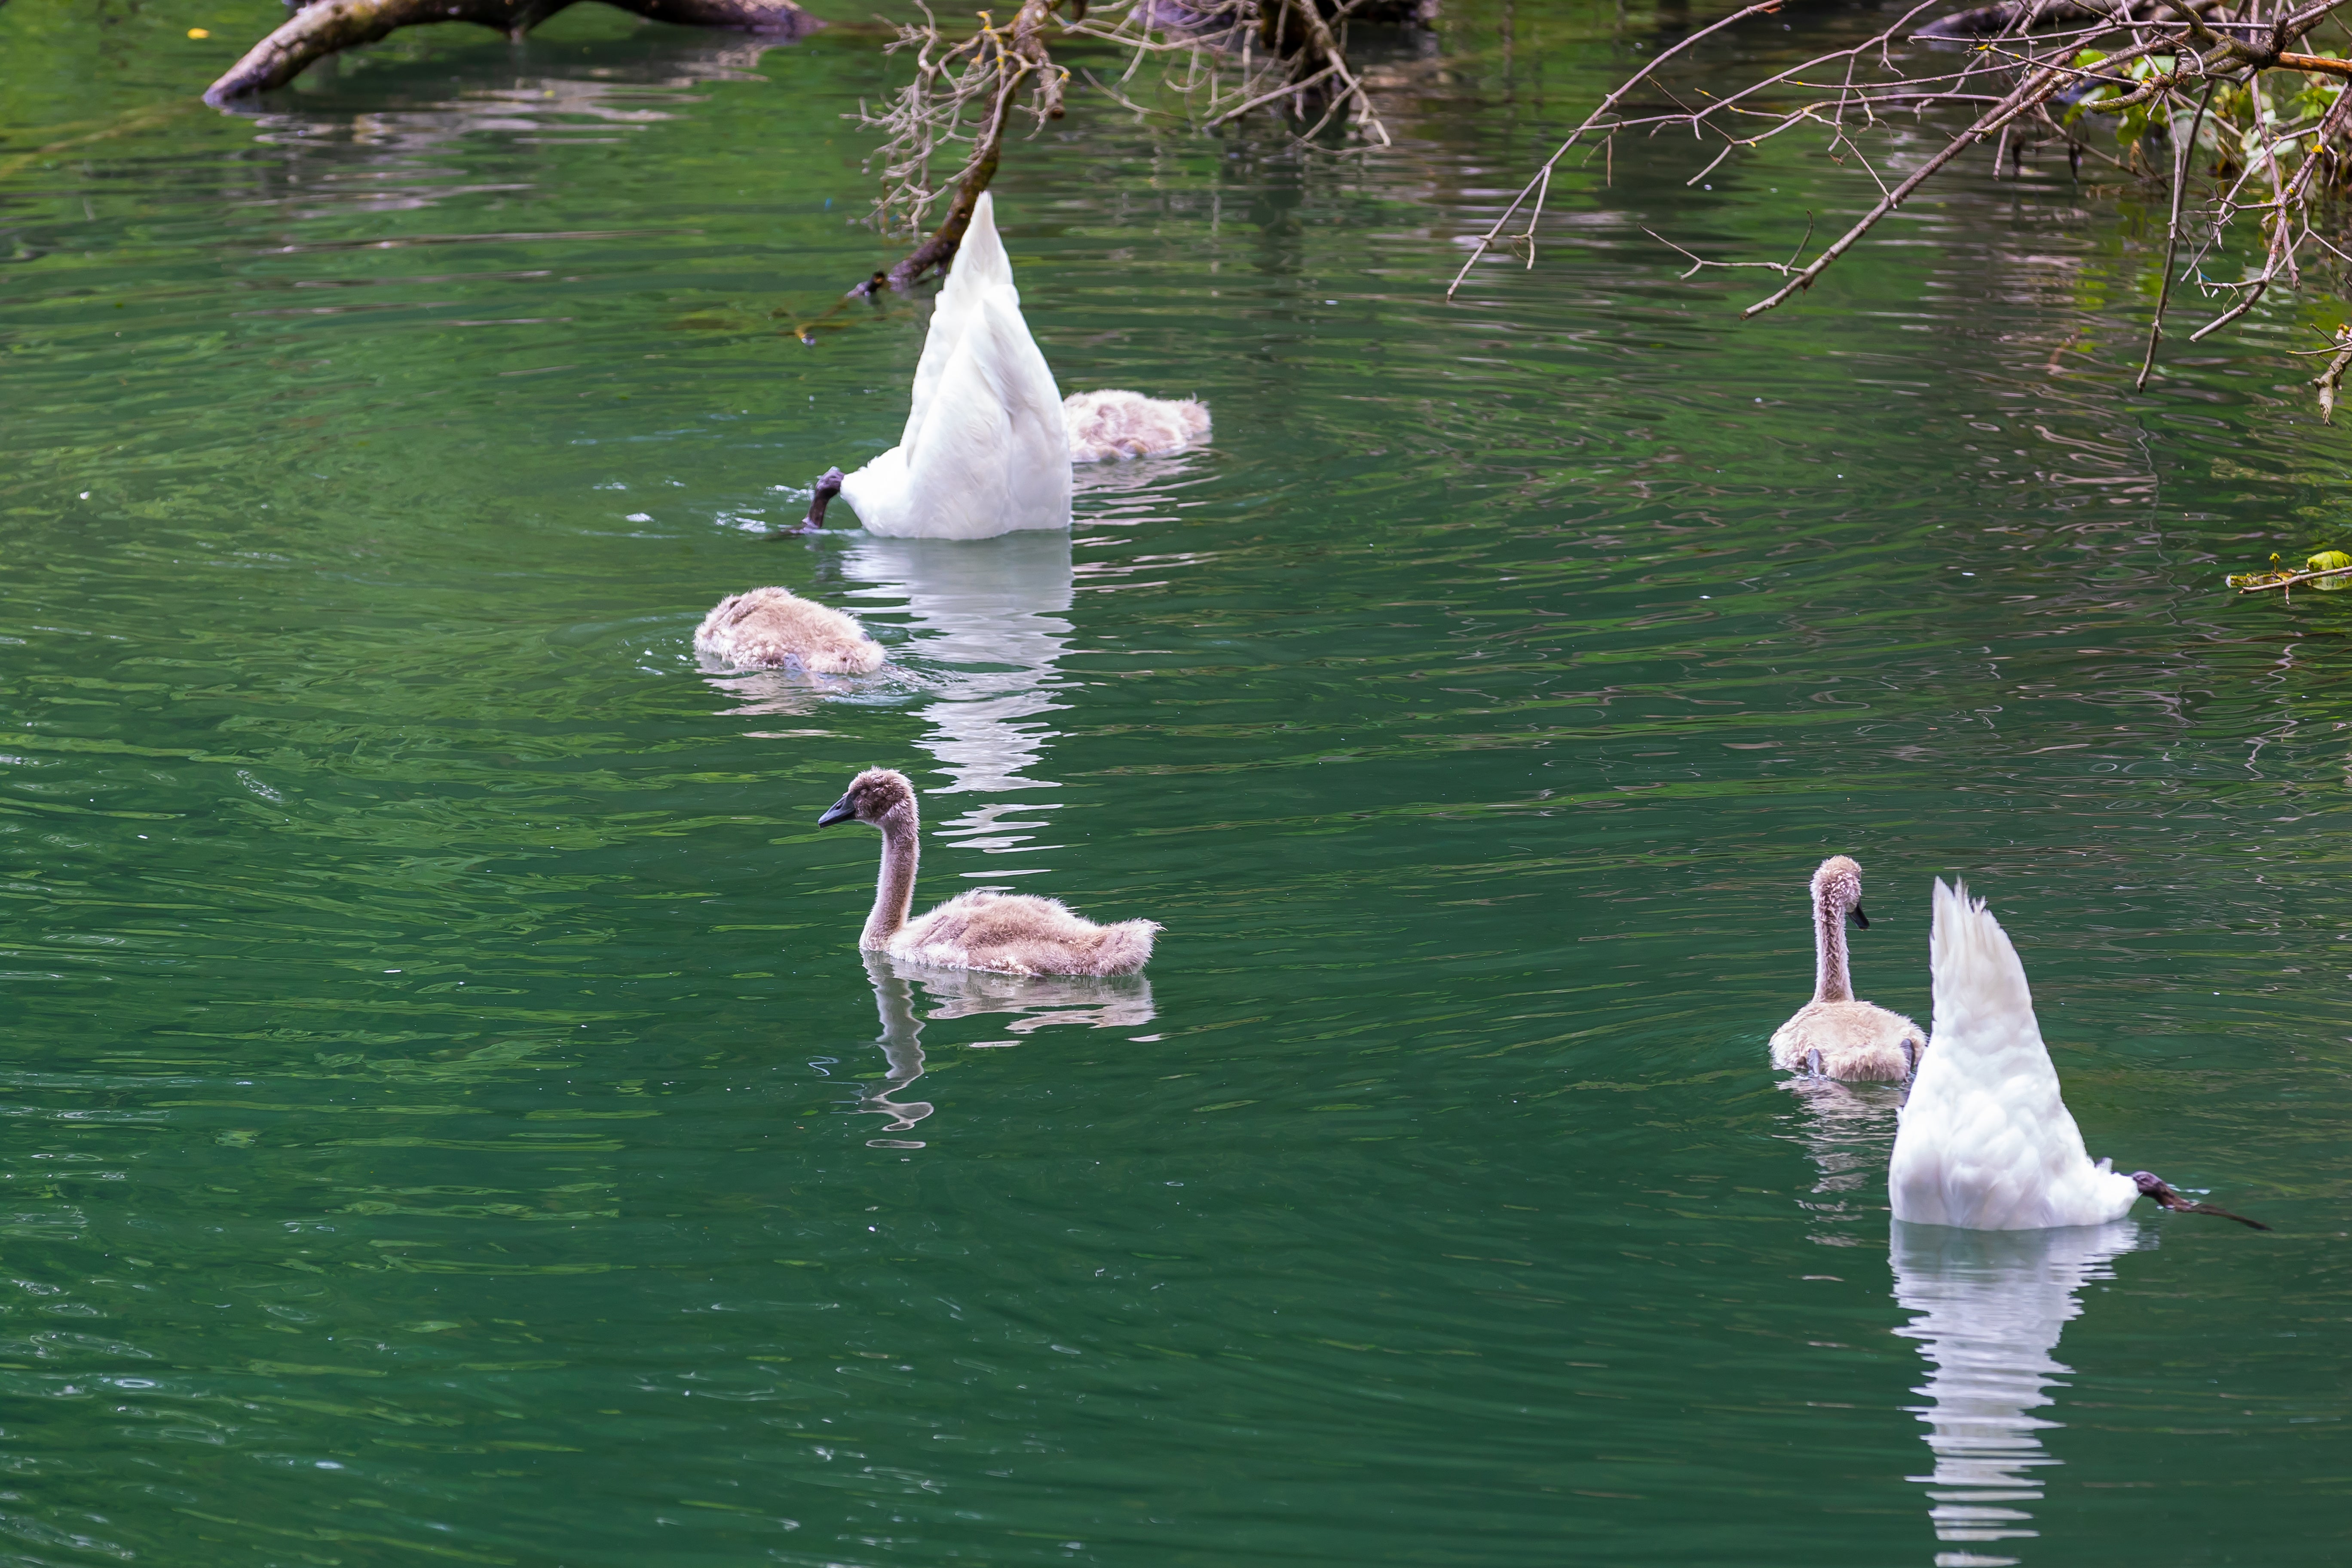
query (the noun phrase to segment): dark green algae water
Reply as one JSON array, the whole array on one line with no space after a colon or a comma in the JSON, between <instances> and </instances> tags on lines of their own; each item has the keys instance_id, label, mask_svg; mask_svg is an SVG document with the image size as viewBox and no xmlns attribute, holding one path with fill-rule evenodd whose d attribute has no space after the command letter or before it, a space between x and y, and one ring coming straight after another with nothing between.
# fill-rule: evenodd
<instances>
[{"instance_id":1,"label":"dark green algae water","mask_svg":"<svg viewBox=\"0 0 2352 1568\"><path fill-rule=\"evenodd\" d=\"M2016 184L1965 175L1787 312L1739 326L1740 279L1682 282L1641 225L1722 255L1776 251L1859 198L1795 149L1686 189L1687 148L1638 145L1559 185L1537 268L1494 265L1444 304L1458 240L1674 16L1476 4L1376 63L1400 150L1360 164L1297 159L1262 129L1202 141L1131 126L1094 100L1008 158L997 192L1033 325L1063 382L1204 396L1214 450L1090 476L1071 541L758 542L816 472L895 440L928 306L900 301L792 331L877 261L849 108L888 85L871 26L768 51L579 11L519 50L477 32L399 39L231 118L188 101L276 8L17 3L0 12L0 648L6 1134L0 1143L0 1551L21 1563L2325 1563L2347 1553L2352 1403L2346 616L2329 598L2233 602L2222 573L2343 541L2345 444L2299 388L2321 304L2284 302L2130 395L2149 272L2147 210L2042 160ZM1866 868L1864 991L1925 1019L1927 879L1968 874L2016 935L2091 1148L2271 1220L2275 1235L2155 1213L2089 1239L1889 1238L1885 1090L1791 1092L1762 1051L1810 981L1804 878L1832 849ZM856 767L899 764L927 791L926 896L1002 883L1168 926L1147 981L1096 985L870 973L855 950L877 845L813 821ZM856 609L895 661L863 682L705 677L687 645L710 602L770 581ZM1832 8L1796 15L1791 48L1870 22Z\"/></svg>"}]
</instances>

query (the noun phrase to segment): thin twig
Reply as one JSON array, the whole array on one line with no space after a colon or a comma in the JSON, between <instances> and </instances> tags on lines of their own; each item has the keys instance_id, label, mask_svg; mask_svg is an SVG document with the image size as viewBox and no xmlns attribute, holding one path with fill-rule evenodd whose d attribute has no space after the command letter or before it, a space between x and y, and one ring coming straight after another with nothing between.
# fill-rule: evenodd
<instances>
[{"instance_id":1,"label":"thin twig","mask_svg":"<svg viewBox=\"0 0 2352 1568\"><path fill-rule=\"evenodd\" d=\"M1660 53L1609 95L1544 163L1537 177L1531 179L1483 237L1479 237L1472 253L1448 288L1446 296L1450 300L1477 259L1494 247L1496 236L1536 188L1580 138L1601 121L1633 88L1650 78L1665 62L1703 39L1754 16L1778 12L1784 0L1759 0L1727 17L1696 31Z\"/></svg>"},{"instance_id":2,"label":"thin twig","mask_svg":"<svg viewBox=\"0 0 2352 1568\"><path fill-rule=\"evenodd\" d=\"M2162 337L2162 324L2173 279L2172 273L2179 234L2182 205L2191 155L2207 110L2220 85L2210 81L2200 102L2188 137L2178 142L2165 258L2159 290L2143 362L2135 383L2135 392L2143 390L2150 374L2158 342Z\"/></svg>"}]
</instances>

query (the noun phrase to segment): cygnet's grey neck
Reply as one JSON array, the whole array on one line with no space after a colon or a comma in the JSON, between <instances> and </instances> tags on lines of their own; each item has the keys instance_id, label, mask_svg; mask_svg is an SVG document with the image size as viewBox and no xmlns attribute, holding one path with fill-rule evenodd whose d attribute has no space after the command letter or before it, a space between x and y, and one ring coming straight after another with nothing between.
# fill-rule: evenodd
<instances>
[{"instance_id":1,"label":"cygnet's grey neck","mask_svg":"<svg viewBox=\"0 0 2352 1568\"><path fill-rule=\"evenodd\" d=\"M1843 911L1839 910L1826 887L1817 894L1815 914L1817 957L1817 979L1815 1003L1853 1000Z\"/></svg>"},{"instance_id":2,"label":"cygnet's grey neck","mask_svg":"<svg viewBox=\"0 0 2352 1568\"><path fill-rule=\"evenodd\" d=\"M919 816L911 796L891 808L877 824L884 839L876 901L860 938L860 949L879 950L906 924L915 885L919 860Z\"/></svg>"}]
</instances>

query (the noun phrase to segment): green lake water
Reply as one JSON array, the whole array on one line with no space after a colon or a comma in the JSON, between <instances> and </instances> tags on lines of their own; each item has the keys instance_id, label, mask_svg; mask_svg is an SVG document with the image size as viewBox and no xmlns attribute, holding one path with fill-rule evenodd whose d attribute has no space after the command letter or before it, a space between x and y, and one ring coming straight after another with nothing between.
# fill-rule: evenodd
<instances>
[{"instance_id":1,"label":"green lake water","mask_svg":"<svg viewBox=\"0 0 2352 1568\"><path fill-rule=\"evenodd\" d=\"M1069 120L1009 152L995 190L1030 321L1062 384L1205 398L1212 449L1084 475L1074 533L961 544L759 535L798 518L812 476L896 441L928 299L812 317L880 261L853 109L898 79L864 14L791 47L648 27L584 5L523 47L461 29L396 38L228 117L192 100L278 7L15 0L0 23L0 1556L23 1563L1559 1564L2337 1563L2352 1550L2352 930L2344 600L2233 600L2221 575L2347 541L2345 449L2302 386L2326 307L2281 300L2131 395L2161 216L2043 155L1999 184L1982 158L1789 309L1741 325L1758 272L1687 281L1645 226L1714 257L1779 256L1862 199L1811 147L1696 174L1688 142L1636 143L1558 184L1535 269L1495 262L1444 302L1461 240L1682 13L1466 3L1433 43L1367 47L1398 148L1365 162L1299 157L1265 125L1191 138L1075 95ZM1805 879L1833 850L1865 868L1861 991L1926 1022L1928 879L1965 874L2014 935L2089 1147L2272 1222L2274 1235L2150 1210L2108 1232L2020 1238L1891 1233L1882 1180L1895 1091L1784 1083L1763 1043L1811 986ZM924 900L1000 884L1167 926L1146 977L1095 984L899 973L856 952L877 841L814 819L869 764L903 767L924 794ZM893 660L863 680L706 675L688 639L719 596L772 582L858 613ZM1790 50L1879 23L1829 6L1791 14Z\"/></svg>"}]
</instances>

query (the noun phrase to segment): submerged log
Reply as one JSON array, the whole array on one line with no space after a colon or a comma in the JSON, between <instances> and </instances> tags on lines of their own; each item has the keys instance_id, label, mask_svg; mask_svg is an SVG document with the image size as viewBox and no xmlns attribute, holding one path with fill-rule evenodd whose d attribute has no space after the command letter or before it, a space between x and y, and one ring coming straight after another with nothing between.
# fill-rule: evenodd
<instances>
[{"instance_id":1,"label":"submerged log","mask_svg":"<svg viewBox=\"0 0 2352 1568\"><path fill-rule=\"evenodd\" d=\"M217 106L236 98L282 86L324 56L381 40L401 27L458 21L491 26L518 38L574 0L290 0L296 14L254 47L205 93L205 101ZM820 24L792 0L604 0L608 3L649 19L682 25L750 31L792 38L803 36Z\"/></svg>"}]
</instances>

